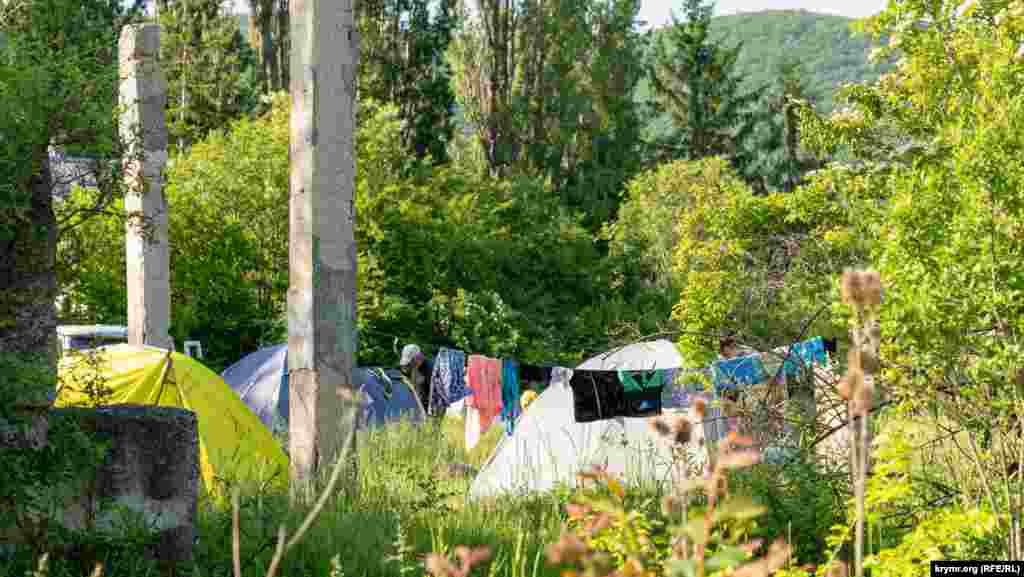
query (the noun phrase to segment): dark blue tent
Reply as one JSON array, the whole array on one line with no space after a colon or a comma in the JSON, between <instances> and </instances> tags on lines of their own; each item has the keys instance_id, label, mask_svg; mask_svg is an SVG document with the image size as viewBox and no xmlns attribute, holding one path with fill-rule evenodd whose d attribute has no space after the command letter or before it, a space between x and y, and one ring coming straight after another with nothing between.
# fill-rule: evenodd
<instances>
[{"instance_id":1,"label":"dark blue tent","mask_svg":"<svg viewBox=\"0 0 1024 577\"><path fill-rule=\"evenodd\" d=\"M246 356L225 370L221 376L243 401L271 431L287 431L288 421L288 398L287 344L262 349ZM381 426L388 422L404 419L420 422L422 418L416 399L402 380L398 370L367 367L358 367L353 372L354 383L367 395L369 404L367 408L365 423L369 426Z\"/></svg>"}]
</instances>

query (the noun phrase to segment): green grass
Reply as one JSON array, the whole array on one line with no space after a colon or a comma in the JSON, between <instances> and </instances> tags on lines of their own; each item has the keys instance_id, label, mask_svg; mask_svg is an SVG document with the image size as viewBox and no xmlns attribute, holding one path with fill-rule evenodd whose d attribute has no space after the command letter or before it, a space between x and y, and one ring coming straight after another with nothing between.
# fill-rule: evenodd
<instances>
[{"instance_id":1,"label":"green grass","mask_svg":"<svg viewBox=\"0 0 1024 577\"><path fill-rule=\"evenodd\" d=\"M539 559L547 544L557 540L561 527L560 504L552 497L495 500L476 503L465 500L472 477L448 474L447 464L462 463L480 469L503 434L501 427L493 427L472 452L464 450L462 420L447 419L440 433L432 427L420 428L400 423L359 436L359 491L340 490L299 545L283 561L279 576L330 576L332 558L338 557L343 574L349 577L423 575L422 557L433 551L449 550L457 545L490 545L496 551L490 574L515 577L559 574ZM279 495L249 495L242 499L241 514L243 574L263 576L272 556L277 527L283 521L293 531L306 513L306 508L289 511L286 497ZM229 576L231 569L230 511L203 505L199 522L200 543L197 549L197 576Z\"/></svg>"},{"instance_id":2,"label":"green grass","mask_svg":"<svg viewBox=\"0 0 1024 577\"><path fill-rule=\"evenodd\" d=\"M526 497L503 497L471 501L466 498L473 476L451 473L448 464L465 464L479 471L505 433L503 427L494 425L471 452L464 449L464 426L461 419L447 418L444 423L422 426L400 423L360 434L357 440L358 462L357 488L343 480L303 539L285 557L276 575L287 577L404 577L425 575L423 557L432 552L451 554L458 545L491 547L494 559L474 574L492 577L560 577L560 568L548 566L545 551L561 534L566 493L552 492ZM251 488L242 490L240 512L242 576L264 577L273 556L279 527L284 524L291 536L311 508L307 505L291 506L287 495L269 493ZM194 572L182 575L200 577L232 577L232 516L230 508L201 499L198 514ZM137 553L138 543L127 540L98 548L98 558L105 562L105 577L158 575ZM47 577L83 576L83 567L75 561L53 559ZM0 562L0 575L26 575L31 559L26 553L12 562ZM755 489L755 493L806 507L809 502L806 486L802 494L790 495ZM629 501L656 507L660 496L649 490L631 489ZM785 524L767 522L767 532L777 534ZM752 489L760 483L742 483ZM331 570L334 561L341 571Z\"/></svg>"}]
</instances>

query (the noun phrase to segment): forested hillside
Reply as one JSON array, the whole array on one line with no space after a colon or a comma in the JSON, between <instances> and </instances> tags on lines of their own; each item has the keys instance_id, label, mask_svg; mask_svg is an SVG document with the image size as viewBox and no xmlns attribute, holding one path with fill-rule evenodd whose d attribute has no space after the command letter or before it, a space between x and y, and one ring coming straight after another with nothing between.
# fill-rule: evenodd
<instances>
[{"instance_id":1,"label":"forested hillside","mask_svg":"<svg viewBox=\"0 0 1024 577\"><path fill-rule=\"evenodd\" d=\"M874 80L891 67L891 63L873 64L868 61L871 48L868 38L851 29L854 20L841 16L814 13L800 10L770 10L766 11L715 17L712 21L712 34L731 43L741 42L742 46L736 66L747 87L754 88L771 83L778 67L783 61L784 56L800 64L802 78L806 92L820 111L826 112L832 109L834 92L845 82L861 83ZM638 87L638 98L647 98L650 93L649 85L644 79ZM654 36L662 35L664 28L653 31Z\"/></svg>"}]
</instances>

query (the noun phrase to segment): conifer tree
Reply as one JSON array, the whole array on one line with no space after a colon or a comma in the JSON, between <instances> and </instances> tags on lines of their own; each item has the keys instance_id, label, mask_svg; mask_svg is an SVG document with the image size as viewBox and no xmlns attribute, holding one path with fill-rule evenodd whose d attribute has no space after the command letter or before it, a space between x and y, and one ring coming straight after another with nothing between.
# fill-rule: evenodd
<instances>
[{"instance_id":1,"label":"conifer tree","mask_svg":"<svg viewBox=\"0 0 1024 577\"><path fill-rule=\"evenodd\" d=\"M654 91L657 110L671 114L672 130L655 144L658 160L686 158L695 160L711 156L721 156L731 161L740 173L753 160L743 144L750 136L757 121L753 109L758 97L758 91L745 91L736 69L736 62L742 48L741 42L729 47L723 39L713 38L710 33L713 4L700 0L684 0L684 19L680 20L673 15L673 23L654 43L653 60L649 75Z\"/></svg>"},{"instance_id":2,"label":"conifer tree","mask_svg":"<svg viewBox=\"0 0 1024 577\"><path fill-rule=\"evenodd\" d=\"M249 92L255 90L254 86L243 81L243 63L252 58L244 52L252 50L242 38L237 18L231 11L231 3L225 0L157 0L157 19L161 27L161 65L168 84L168 126L172 145L180 149L201 138L211 130L224 127L229 121L244 113L254 100Z\"/></svg>"}]
</instances>

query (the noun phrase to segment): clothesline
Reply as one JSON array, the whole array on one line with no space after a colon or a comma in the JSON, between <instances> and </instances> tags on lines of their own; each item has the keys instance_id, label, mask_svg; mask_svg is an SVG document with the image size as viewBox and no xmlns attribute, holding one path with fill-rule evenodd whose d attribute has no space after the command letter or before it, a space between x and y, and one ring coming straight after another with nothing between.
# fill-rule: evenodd
<instances>
[{"instance_id":1,"label":"clothesline","mask_svg":"<svg viewBox=\"0 0 1024 577\"><path fill-rule=\"evenodd\" d=\"M505 423L506 434L512 435L516 422L522 413L521 396L524 388L541 391L549 385L556 370L567 371L567 385L572 389L574 420L580 423L623 417L646 417L662 414L664 388L673 384L674 369L622 370L573 370L560 367L523 364L512 358L497 359L442 347L438 352L430 378L428 398L422 401L424 411L439 415L455 403L466 401L466 446L472 448L497 419ZM700 372L709 373L713 380L712 394L716 406L721 390L734 390L767 381L776 384L784 383L784 379L796 375L810 364L826 364L827 358L824 340L816 338L764 353L756 353L718 361ZM685 391L684 399L696 391Z\"/></svg>"}]
</instances>

